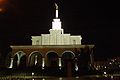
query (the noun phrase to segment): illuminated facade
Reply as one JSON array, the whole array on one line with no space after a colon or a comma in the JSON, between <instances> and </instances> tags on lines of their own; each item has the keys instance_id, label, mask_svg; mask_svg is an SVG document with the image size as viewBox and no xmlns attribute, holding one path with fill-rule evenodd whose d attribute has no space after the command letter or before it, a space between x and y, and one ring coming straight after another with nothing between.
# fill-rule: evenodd
<instances>
[{"instance_id":1,"label":"illuminated facade","mask_svg":"<svg viewBox=\"0 0 120 80\"><path fill-rule=\"evenodd\" d=\"M59 18L58 17L58 8L57 4L55 4L56 8L56 16L53 20L52 25L52 29L49 30L50 34L41 34L41 36L32 36L32 40L31 38L32 42L32 45L75 45L73 44L77 45L75 44L81 45L81 41L82 37L80 35L76 36L71 36L71 34L64 34L64 29L61 28L61 22Z\"/></svg>"},{"instance_id":2,"label":"illuminated facade","mask_svg":"<svg viewBox=\"0 0 120 80\"><path fill-rule=\"evenodd\" d=\"M81 41L82 37L80 35L76 36L72 36L69 34L64 34L64 30L61 27L61 22L59 18L58 17L58 7L56 3L56 15L55 19L53 19L52 25L52 29L49 30L50 34L41 34L41 36L32 36L32 45L23 45L11 46L12 50L10 58L7 61L7 63L10 63L6 66L9 68L29 68L29 67L32 68L39 67L39 69L46 70L50 69L50 70L54 68L55 69L57 68L61 70L62 68L63 72L66 70L67 70L72 73L73 73L73 69L75 71L80 71L80 74L83 67L86 67L85 71L86 70L89 64L93 64L93 49L94 45L81 45ZM50 74L53 72L55 71L51 71ZM68 67L70 68L69 70L67 69ZM82 65L82 69L81 67Z\"/></svg>"}]
</instances>

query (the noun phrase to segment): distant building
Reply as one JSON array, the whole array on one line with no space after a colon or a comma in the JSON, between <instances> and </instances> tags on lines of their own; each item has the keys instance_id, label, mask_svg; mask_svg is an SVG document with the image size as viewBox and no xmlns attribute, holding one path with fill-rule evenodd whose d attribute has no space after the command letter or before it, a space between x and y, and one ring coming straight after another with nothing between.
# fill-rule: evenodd
<instances>
[{"instance_id":1,"label":"distant building","mask_svg":"<svg viewBox=\"0 0 120 80\"><path fill-rule=\"evenodd\" d=\"M71 36L71 34L64 34L64 29L61 28L61 22L59 18L58 17L58 7L56 4L56 15L55 19L53 19L52 25L52 29L49 30L50 34L41 34L41 36L32 36L32 40L31 38L32 42L32 45L73 45L74 44L81 45L81 39L82 39L81 35L75 36Z\"/></svg>"}]
</instances>

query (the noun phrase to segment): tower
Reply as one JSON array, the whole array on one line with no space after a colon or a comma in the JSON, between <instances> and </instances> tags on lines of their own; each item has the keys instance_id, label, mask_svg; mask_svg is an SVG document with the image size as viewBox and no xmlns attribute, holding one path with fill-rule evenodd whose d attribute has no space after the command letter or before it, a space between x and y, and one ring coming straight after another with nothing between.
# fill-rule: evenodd
<instances>
[{"instance_id":1,"label":"tower","mask_svg":"<svg viewBox=\"0 0 120 80\"><path fill-rule=\"evenodd\" d=\"M55 18L53 20L52 24L52 28L53 30L57 30L61 29L61 22L59 18L58 17L58 6L55 2L56 11L55 14Z\"/></svg>"},{"instance_id":2,"label":"tower","mask_svg":"<svg viewBox=\"0 0 120 80\"><path fill-rule=\"evenodd\" d=\"M55 18L53 18L52 25L52 29L49 30L50 34L41 34L41 36L32 36L32 45L81 45L81 39L82 39L81 35L73 36L70 35L72 34L64 34L64 29L62 29L62 23L59 17L59 12L58 14L59 9L58 11L59 8L57 4L55 2Z\"/></svg>"}]
</instances>

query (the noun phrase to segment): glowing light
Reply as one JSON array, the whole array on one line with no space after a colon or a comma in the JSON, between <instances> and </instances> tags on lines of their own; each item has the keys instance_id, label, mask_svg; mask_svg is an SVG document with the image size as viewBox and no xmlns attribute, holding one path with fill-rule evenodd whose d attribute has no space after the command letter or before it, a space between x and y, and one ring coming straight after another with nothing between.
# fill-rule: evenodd
<instances>
[{"instance_id":1,"label":"glowing light","mask_svg":"<svg viewBox=\"0 0 120 80\"><path fill-rule=\"evenodd\" d=\"M45 63L45 59L43 57L42 59L42 69L44 69Z\"/></svg>"},{"instance_id":2,"label":"glowing light","mask_svg":"<svg viewBox=\"0 0 120 80\"><path fill-rule=\"evenodd\" d=\"M58 18L58 10L56 10L56 18Z\"/></svg>"},{"instance_id":3,"label":"glowing light","mask_svg":"<svg viewBox=\"0 0 120 80\"><path fill-rule=\"evenodd\" d=\"M120 68L120 65L119 66Z\"/></svg>"},{"instance_id":4,"label":"glowing light","mask_svg":"<svg viewBox=\"0 0 120 80\"><path fill-rule=\"evenodd\" d=\"M95 69L98 70L98 68Z\"/></svg>"},{"instance_id":5,"label":"glowing light","mask_svg":"<svg viewBox=\"0 0 120 80\"><path fill-rule=\"evenodd\" d=\"M34 75L33 71L32 73L32 77Z\"/></svg>"},{"instance_id":6,"label":"glowing light","mask_svg":"<svg viewBox=\"0 0 120 80\"><path fill-rule=\"evenodd\" d=\"M101 77L99 76L101 75L96 75L97 78Z\"/></svg>"},{"instance_id":7,"label":"glowing light","mask_svg":"<svg viewBox=\"0 0 120 80\"><path fill-rule=\"evenodd\" d=\"M61 64L61 58L59 58L59 67L63 66Z\"/></svg>"},{"instance_id":8,"label":"glowing light","mask_svg":"<svg viewBox=\"0 0 120 80\"><path fill-rule=\"evenodd\" d=\"M58 29L56 30L61 29L61 23L60 19L53 19L52 25L52 29L55 29L53 30Z\"/></svg>"},{"instance_id":9,"label":"glowing light","mask_svg":"<svg viewBox=\"0 0 120 80\"><path fill-rule=\"evenodd\" d=\"M105 75L108 73L104 72L104 76Z\"/></svg>"},{"instance_id":10,"label":"glowing light","mask_svg":"<svg viewBox=\"0 0 120 80\"><path fill-rule=\"evenodd\" d=\"M0 13L4 13L5 12L5 8L1 7L0 9Z\"/></svg>"},{"instance_id":11,"label":"glowing light","mask_svg":"<svg viewBox=\"0 0 120 80\"><path fill-rule=\"evenodd\" d=\"M2 10L4 9L0 8L0 12L4 11Z\"/></svg>"},{"instance_id":12,"label":"glowing light","mask_svg":"<svg viewBox=\"0 0 120 80\"><path fill-rule=\"evenodd\" d=\"M7 5L9 5L9 1L7 0L0 0L0 13L5 13L7 9L6 8Z\"/></svg>"},{"instance_id":13,"label":"glowing light","mask_svg":"<svg viewBox=\"0 0 120 80\"><path fill-rule=\"evenodd\" d=\"M103 68L108 68L106 66Z\"/></svg>"},{"instance_id":14,"label":"glowing light","mask_svg":"<svg viewBox=\"0 0 120 80\"><path fill-rule=\"evenodd\" d=\"M113 79L113 76L111 76L111 79Z\"/></svg>"},{"instance_id":15,"label":"glowing light","mask_svg":"<svg viewBox=\"0 0 120 80\"><path fill-rule=\"evenodd\" d=\"M108 77L106 74L105 77Z\"/></svg>"},{"instance_id":16,"label":"glowing light","mask_svg":"<svg viewBox=\"0 0 120 80\"><path fill-rule=\"evenodd\" d=\"M11 58L11 62L9 68L13 68L13 58Z\"/></svg>"},{"instance_id":17,"label":"glowing light","mask_svg":"<svg viewBox=\"0 0 120 80\"><path fill-rule=\"evenodd\" d=\"M113 64L111 62L108 64Z\"/></svg>"},{"instance_id":18,"label":"glowing light","mask_svg":"<svg viewBox=\"0 0 120 80\"><path fill-rule=\"evenodd\" d=\"M60 76L59 80L63 80L62 76L61 78Z\"/></svg>"},{"instance_id":19,"label":"glowing light","mask_svg":"<svg viewBox=\"0 0 120 80\"><path fill-rule=\"evenodd\" d=\"M74 77L78 79L80 77L78 76Z\"/></svg>"},{"instance_id":20,"label":"glowing light","mask_svg":"<svg viewBox=\"0 0 120 80\"><path fill-rule=\"evenodd\" d=\"M44 80L45 80L45 78L41 79Z\"/></svg>"},{"instance_id":21,"label":"glowing light","mask_svg":"<svg viewBox=\"0 0 120 80\"><path fill-rule=\"evenodd\" d=\"M78 67L76 62L75 65L75 70L78 71Z\"/></svg>"},{"instance_id":22,"label":"glowing light","mask_svg":"<svg viewBox=\"0 0 120 80\"><path fill-rule=\"evenodd\" d=\"M2 14L6 12L7 9L3 6L0 6L0 15L2 12Z\"/></svg>"},{"instance_id":23,"label":"glowing light","mask_svg":"<svg viewBox=\"0 0 120 80\"><path fill-rule=\"evenodd\" d=\"M37 54L35 57L35 66L37 63Z\"/></svg>"}]
</instances>

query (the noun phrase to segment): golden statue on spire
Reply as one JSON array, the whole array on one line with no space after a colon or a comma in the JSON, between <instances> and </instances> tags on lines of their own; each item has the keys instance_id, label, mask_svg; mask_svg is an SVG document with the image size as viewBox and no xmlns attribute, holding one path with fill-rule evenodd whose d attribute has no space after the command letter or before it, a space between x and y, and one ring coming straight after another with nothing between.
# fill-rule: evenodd
<instances>
[{"instance_id":1,"label":"golden statue on spire","mask_svg":"<svg viewBox=\"0 0 120 80\"><path fill-rule=\"evenodd\" d=\"M56 10L58 10L58 5L55 3Z\"/></svg>"},{"instance_id":2,"label":"golden statue on spire","mask_svg":"<svg viewBox=\"0 0 120 80\"><path fill-rule=\"evenodd\" d=\"M56 18L58 18L58 6L55 2L56 12Z\"/></svg>"}]
</instances>

